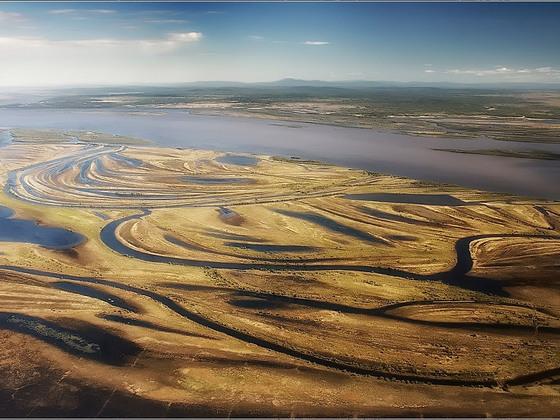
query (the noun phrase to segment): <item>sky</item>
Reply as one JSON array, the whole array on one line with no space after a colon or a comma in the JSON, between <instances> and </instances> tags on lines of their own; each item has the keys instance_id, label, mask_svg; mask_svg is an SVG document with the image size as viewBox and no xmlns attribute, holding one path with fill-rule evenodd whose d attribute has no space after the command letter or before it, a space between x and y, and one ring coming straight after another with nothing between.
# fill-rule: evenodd
<instances>
[{"instance_id":1,"label":"sky","mask_svg":"<svg viewBox=\"0 0 560 420\"><path fill-rule=\"evenodd\" d=\"M289 78L335 81L352 80L483 83L506 82L533 82L560 83L560 3L198 3L38 2L0 2L0 86L34 86L108 84L161 84L212 80L252 82L270 81Z\"/></svg>"}]
</instances>

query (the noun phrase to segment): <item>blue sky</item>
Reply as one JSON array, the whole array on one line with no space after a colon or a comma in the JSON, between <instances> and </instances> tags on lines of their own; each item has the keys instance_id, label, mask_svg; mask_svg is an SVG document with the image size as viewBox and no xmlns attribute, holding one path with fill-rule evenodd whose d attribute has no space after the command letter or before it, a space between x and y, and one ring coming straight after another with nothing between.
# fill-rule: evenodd
<instances>
[{"instance_id":1,"label":"blue sky","mask_svg":"<svg viewBox=\"0 0 560 420\"><path fill-rule=\"evenodd\" d=\"M329 80L365 80L483 82L560 82L560 3L204 3L64 3L47 2L41 3L0 3L0 56L4 64L0 68L0 86L34 85L153 83L169 83L205 80L268 81L287 77Z\"/></svg>"}]
</instances>

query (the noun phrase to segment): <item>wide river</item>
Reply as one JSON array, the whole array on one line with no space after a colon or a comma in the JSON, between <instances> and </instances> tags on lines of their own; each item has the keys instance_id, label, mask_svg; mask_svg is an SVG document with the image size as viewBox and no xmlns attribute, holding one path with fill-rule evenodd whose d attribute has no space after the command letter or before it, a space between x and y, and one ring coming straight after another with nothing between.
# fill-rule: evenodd
<instances>
[{"instance_id":1,"label":"wide river","mask_svg":"<svg viewBox=\"0 0 560 420\"><path fill-rule=\"evenodd\" d=\"M194 115L178 110L143 112L120 110L56 110L0 109L0 127L52 128L99 131L148 139L161 146L202 148L226 151L295 156L324 161L355 168L425 180L448 183L494 191L560 200L560 160L541 160L453 153L433 150L439 148L470 150L480 149L535 150L560 153L560 144L546 144L498 141L487 139L452 139L409 136L367 129L347 128L313 124L292 123L260 119Z\"/></svg>"}]
</instances>

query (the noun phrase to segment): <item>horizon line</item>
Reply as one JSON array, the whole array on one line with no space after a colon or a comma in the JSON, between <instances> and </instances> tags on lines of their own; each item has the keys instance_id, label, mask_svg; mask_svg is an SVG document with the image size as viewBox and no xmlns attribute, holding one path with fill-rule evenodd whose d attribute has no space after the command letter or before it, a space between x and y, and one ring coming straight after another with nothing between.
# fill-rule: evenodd
<instances>
[{"instance_id":1,"label":"horizon line","mask_svg":"<svg viewBox=\"0 0 560 420\"><path fill-rule=\"evenodd\" d=\"M286 82L302 83L349 84L355 83L374 84L376 83L402 85L450 85L475 86L510 85L527 86L532 85L539 86L558 86L560 89L560 81L485 81L471 82L449 81L439 80L441 81L408 81L365 79L341 79L335 80L313 79L302 79L290 77L263 81L248 81L226 80L221 79L207 80L161 82L101 83L80 83L58 84L18 85L4 85L0 84L0 88L15 89L44 89L61 88L118 87L132 86L151 87L169 87L182 85L211 83L218 84L262 85Z\"/></svg>"}]
</instances>

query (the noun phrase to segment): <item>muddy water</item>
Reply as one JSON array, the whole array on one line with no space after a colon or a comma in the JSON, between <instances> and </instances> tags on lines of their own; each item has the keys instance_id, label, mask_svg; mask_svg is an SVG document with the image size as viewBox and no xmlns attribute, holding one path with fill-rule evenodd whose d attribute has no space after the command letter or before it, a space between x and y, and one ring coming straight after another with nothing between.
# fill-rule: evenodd
<instances>
[{"instance_id":1,"label":"muddy water","mask_svg":"<svg viewBox=\"0 0 560 420\"><path fill-rule=\"evenodd\" d=\"M167 111L163 114L108 110L86 110L80 111L50 110L0 109L0 127L25 127L94 130L149 139L162 146L203 148L233 152L274 154L320 160L350 167L432 181L450 183L487 190L556 199L560 199L560 183L554 181L560 179L560 161L553 161L453 153L433 149L475 150L480 149L534 150L560 153L560 144L531 144L520 142L506 142L487 139L452 139L408 136L370 130L297 123L297 127L259 119L192 115L184 111Z\"/></svg>"}]
</instances>

